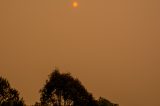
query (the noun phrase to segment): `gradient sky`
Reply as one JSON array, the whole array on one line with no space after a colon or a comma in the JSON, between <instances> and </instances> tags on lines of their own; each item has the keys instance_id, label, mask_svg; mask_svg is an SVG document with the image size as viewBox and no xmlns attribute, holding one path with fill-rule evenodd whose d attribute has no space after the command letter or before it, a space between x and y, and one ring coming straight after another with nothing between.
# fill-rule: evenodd
<instances>
[{"instance_id":1,"label":"gradient sky","mask_svg":"<svg viewBox=\"0 0 160 106\"><path fill-rule=\"evenodd\" d=\"M74 0L0 0L0 75L7 78L10 82L12 86L19 90L27 104L32 104L39 100L39 90L43 85L47 77L55 66L59 68L63 72L70 72L73 76L78 78L91 93L97 98L100 96L104 97L115 103L119 103L122 106L160 106L159 97L160 99L160 0L76 0L79 4L78 8L73 8L71 5Z\"/></svg>"}]
</instances>

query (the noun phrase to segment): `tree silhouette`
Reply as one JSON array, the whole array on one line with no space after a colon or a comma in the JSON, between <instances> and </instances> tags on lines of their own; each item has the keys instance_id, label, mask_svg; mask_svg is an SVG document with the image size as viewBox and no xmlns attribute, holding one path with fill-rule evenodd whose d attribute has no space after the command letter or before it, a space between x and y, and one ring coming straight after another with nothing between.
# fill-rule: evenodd
<instances>
[{"instance_id":1,"label":"tree silhouette","mask_svg":"<svg viewBox=\"0 0 160 106\"><path fill-rule=\"evenodd\" d=\"M46 82L46 83L42 89L40 90L41 96L40 100L42 105L46 105L61 106L98 106L96 101L94 99L91 93L88 93L84 86L83 86L79 80L74 78L68 73L63 73L61 74L58 70L55 70L50 74L49 78Z\"/></svg>"},{"instance_id":2,"label":"tree silhouette","mask_svg":"<svg viewBox=\"0 0 160 106\"><path fill-rule=\"evenodd\" d=\"M0 106L24 106L25 105L23 99L19 97L19 94L17 90L12 88L11 87L8 81L4 78L0 77Z\"/></svg>"}]
</instances>

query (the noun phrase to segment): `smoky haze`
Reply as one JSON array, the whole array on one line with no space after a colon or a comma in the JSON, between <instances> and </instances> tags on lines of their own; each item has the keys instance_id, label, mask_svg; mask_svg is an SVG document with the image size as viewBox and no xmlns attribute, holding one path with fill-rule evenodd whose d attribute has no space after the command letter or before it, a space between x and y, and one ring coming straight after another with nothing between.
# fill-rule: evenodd
<instances>
[{"instance_id":1,"label":"smoky haze","mask_svg":"<svg viewBox=\"0 0 160 106\"><path fill-rule=\"evenodd\" d=\"M43 85L47 77L55 66L59 68L61 72L70 72L73 76L78 78L93 95L97 98L100 96L104 97L115 103L119 103L122 106L160 106L160 82L160 20L160 0L76 0L80 5L76 8L72 8L72 0L1 0L0 3L0 74L8 79L13 87L17 88L20 92L27 104L34 104L39 98L39 94L38 92Z\"/></svg>"}]
</instances>

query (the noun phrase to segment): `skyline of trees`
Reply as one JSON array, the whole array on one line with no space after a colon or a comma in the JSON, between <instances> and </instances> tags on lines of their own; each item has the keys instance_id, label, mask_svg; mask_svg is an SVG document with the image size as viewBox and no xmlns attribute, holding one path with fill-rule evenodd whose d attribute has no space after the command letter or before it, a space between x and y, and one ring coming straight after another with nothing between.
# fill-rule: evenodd
<instances>
[{"instance_id":1,"label":"skyline of trees","mask_svg":"<svg viewBox=\"0 0 160 106\"><path fill-rule=\"evenodd\" d=\"M44 85L40 90L39 92L40 94L40 98L39 102L34 102L36 103L32 106L118 106L118 104L115 104L106 99L102 97L98 97L100 98L97 100L91 95L93 94L87 91L87 90L77 78L72 77L70 73L60 73L58 69L55 69L49 76L49 77ZM12 88L11 87L8 80L2 77L0 77L0 106L26 106L26 105L23 99L19 96L19 92L16 89Z\"/></svg>"}]
</instances>

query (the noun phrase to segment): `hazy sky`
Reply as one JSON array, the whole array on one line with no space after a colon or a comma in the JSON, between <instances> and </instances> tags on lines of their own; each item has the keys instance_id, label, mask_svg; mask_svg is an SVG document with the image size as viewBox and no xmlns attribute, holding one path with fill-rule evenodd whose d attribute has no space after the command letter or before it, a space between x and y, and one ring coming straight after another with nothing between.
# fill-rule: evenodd
<instances>
[{"instance_id":1,"label":"hazy sky","mask_svg":"<svg viewBox=\"0 0 160 106\"><path fill-rule=\"evenodd\" d=\"M73 8L71 5L74 0L0 0L0 75L7 78L10 82L12 86L19 90L27 104L33 104L34 102L39 100L39 90L43 85L47 77L55 66L59 68L63 72L70 72L75 77L79 78L79 79L89 91L93 93L94 97L102 96L110 100L115 103L119 103L122 106L160 106L160 28L160 0L76 0L79 4L78 8Z\"/></svg>"}]
</instances>

